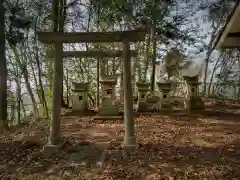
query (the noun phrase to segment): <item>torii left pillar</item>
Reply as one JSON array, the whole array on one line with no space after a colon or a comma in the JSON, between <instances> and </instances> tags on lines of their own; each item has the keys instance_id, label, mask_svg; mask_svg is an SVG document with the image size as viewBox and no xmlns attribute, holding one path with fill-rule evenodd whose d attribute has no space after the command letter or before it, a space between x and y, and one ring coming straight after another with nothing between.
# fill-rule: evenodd
<instances>
[{"instance_id":1,"label":"torii left pillar","mask_svg":"<svg viewBox=\"0 0 240 180\"><path fill-rule=\"evenodd\" d=\"M54 83L53 90L52 110L52 114L50 124L50 133L48 141L48 144L45 145L43 150L49 152L54 152L59 148L60 140L60 122L61 110L61 94L63 71L63 61L62 54L63 44L59 42L56 42L54 43L55 47L54 66L54 72L53 85Z\"/></svg>"}]
</instances>

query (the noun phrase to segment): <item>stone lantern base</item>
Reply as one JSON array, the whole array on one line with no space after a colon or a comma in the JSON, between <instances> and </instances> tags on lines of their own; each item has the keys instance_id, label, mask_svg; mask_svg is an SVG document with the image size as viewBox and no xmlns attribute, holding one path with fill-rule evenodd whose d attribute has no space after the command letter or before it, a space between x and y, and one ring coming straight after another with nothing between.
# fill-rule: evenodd
<instances>
[{"instance_id":1,"label":"stone lantern base","mask_svg":"<svg viewBox=\"0 0 240 180\"><path fill-rule=\"evenodd\" d=\"M148 103L147 102L139 101L137 103L137 107L136 111L139 112L148 112L149 108L148 110Z\"/></svg>"},{"instance_id":2,"label":"stone lantern base","mask_svg":"<svg viewBox=\"0 0 240 180\"><path fill-rule=\"evenodd\" d=\"M189 106L190 110L204 110L205 108L204 102L202 100L200 96L192 96L194 97L190 97L189 103L190 107Z\"/></svg>"},{"instance_id":3,"label":"stone lantern base","mask_svg":"<svg viewBox=\"0 0 240 180\"><path fill-rule=\"evenodd\" d=\"M159 111L168 111L172 109L171 100L170 94L169 94L171 90L171 83L168 81L163 83L157 82L157 83L160 93L160 98Z\"/></svg>"},{"instance_id":4,"label":"stone lantern base","mask_svg":"<svg viewBox=\"0 0 240 180\"><path fill-rule=\"evenodd\" d=\"M148 93L149 89L149 83L143 83L140 82L136 83L136 84L138 91L138 98L137 107L136 111L139 112L147 112L148 110L148 103L146 101L146 94Z\"/></svg>"},{"instance_id":5,"label":"stone lantern base","mask_svg":"<svg viewBox=\"0 0 240 180\"><path fill-rule=\"evenodd\" d=\"M112 106L102 107L100 107L98 113L96 113L100 116L118 116L120 114L119 109L117 106L113 105Z\"/></svg>"},{"instance_id":6,"label":"stone lantern base","mask_svg":"<svg viewBox=\"0 0 240 180\"><path fill-rule=\"evenodd\" d=\"M119 120L122 119L122 115L121 117L120 114L119 107L117 105L113 104L111 99L105 98L107 99L104 99L101 107L99 107L97 115L94 117L92 118L96 120L99 119L104 120L119 119Z\"/></svg>"},{"instance_id":7,"label":"stone lantern base","mask_svg":"<svg viewBox=\"0 0 240 180\"><path fill-rule=\"evenodd\" d=\"M199 95L198 88L198 87L200 83L198 81L198 76L189 77L187 76L183 76L184 80L186 80L190 94L188 105L189 110L204 110L205 108L205 107L204 103Z\"/></svg>"}]
</instances>

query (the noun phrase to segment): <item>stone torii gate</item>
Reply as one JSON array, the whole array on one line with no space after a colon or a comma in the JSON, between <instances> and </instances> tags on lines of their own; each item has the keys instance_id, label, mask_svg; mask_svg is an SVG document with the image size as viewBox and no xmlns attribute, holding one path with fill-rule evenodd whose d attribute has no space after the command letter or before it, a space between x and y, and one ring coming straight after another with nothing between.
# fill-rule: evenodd
<instances>
[{"instance_id":1,"label":"stone torii gate","mask_svg":"<svg viewBox=\"0 0 240 180\"><path fill-rule=\"evenodd\" d=\"M51 118L49 142L44 148L46 149L56 150L60 142L60 111L61 109L60 104L60 99L61 94L59 90L61 87L61 81L63 64L62 61L64 53L62 50L62 43L102 43L117 42L121 42L123 47L123 54L122 52L123 59L124 93L124 111L125 133L123 145L123 148L128 148L132 149L136 148L136 139L134 127L134 121L132 109L133 109L132 95L131 80L131 59L130 42L134 42L145 41L146 29L139 29L137 30L124 31L104 32L64 32L66 33L58 32L39 32L38 34L39 40L45 43L55 45L54 58L54 79L53 96L53 100L52 105L53 109Z\"/></svg>"}]
</instances>

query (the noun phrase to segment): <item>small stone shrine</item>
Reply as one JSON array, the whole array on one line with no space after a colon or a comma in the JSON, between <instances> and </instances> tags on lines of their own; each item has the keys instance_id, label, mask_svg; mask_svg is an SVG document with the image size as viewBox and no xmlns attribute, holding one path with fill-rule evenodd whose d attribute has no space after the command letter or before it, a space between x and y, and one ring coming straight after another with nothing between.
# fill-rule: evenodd
<instances>
[{"instance_id":1,"label":"small stone shrine","mask_svg":"<svg viewBox=\"0 0 240 180\"><path fill-rule=\"evenodd\" d=\"M43 104L39 104L41 103L37 104L38 114L40 117L44 117L47 115L45 113Z\"/></svg>"},{"instance_id":2,"label":"small stone shrine","mask_svg":"<svg viewBox=\"0 0 240 180\"><path fill-rule=\"evenodd\" d=\"M101 77L100 81L102 90L102 97L99 109L97 115L92 119L122 119L122 117L120 115L119 108L116 104L116 90L117 78L114 76L104 76L106 77Z\"/></svg>"},{"instance_id":3,"label":"small stone shrine","mask_svg":"<svg viewBox=\"0 0 240 180\"><path fill-rule=\"evenodd\" d=\"M73 82L72 85L73 85L71 98L72 108L73 111L83 111L88 109L88 95L87 95L89 83L79 83Z\"/></svg>"},{"instance_id":4,"label":"small stone shrine","mask_svg":"<svg viewBox=\"0 0 240 180\"><path fill-rule=\"evenodd\" d=\"M158 88L160 92L160 110L171 110L170 94L169 94L171 90L171 82L166 82L160 83L162 82L157 82Z\"/></svg>"},{"instance_id":5,"label":"small stone shrine","mask_svg":"<svg viewBox=\"0 0 240 180\"><path fill-rule=\"evenodd\" d=\"M140 82L136 83L136 84L138 91L138 95L137 110L139 112L144 112L148 111L148 103L146 101L146 95L149 90L149 83L141 83Z\"/></svg>"},{"instance_id":6,"label":"small stone shrine","mask_svg":"<svg viewBox=\"0 0 240 180\"><path fill-rule=\"evenodd\" d=\"M200 83L198 81L198 76L189 77L187 76L183 76L184 80L186 80L188 88L188 89L190 96L188 100L189 100L188 105L189 110L202 110L206 107L204 107L204 103L199 95L199 90L198 88Z\"/></svg>"}]
</instances>

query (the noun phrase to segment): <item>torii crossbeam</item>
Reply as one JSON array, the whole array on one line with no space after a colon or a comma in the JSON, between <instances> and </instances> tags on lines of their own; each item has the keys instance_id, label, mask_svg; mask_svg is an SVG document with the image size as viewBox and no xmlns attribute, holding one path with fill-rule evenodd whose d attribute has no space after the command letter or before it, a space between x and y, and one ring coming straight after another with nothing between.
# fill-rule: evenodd
<instances>
[{"instance_id":1,"label":"torii crossbeam","mask_svg":"<svg viewBox=\"0 0 240 180\"><path fill-rule=\"evenodd\" d=\"M119 50L115 51L97 51L92 50L88 51L63 51L62 53L62 57L80 57L78 58L84 57L88 57L103 58L107 58L122 57L123 55L123 51ZM50 58L54 58L55 56L55 52L53 51L48 51L46 55L46 56ZM130 54L132 58L133 57L137 57L138 54L136 50L131 50Z\"/></svg>"}]
</instances>

